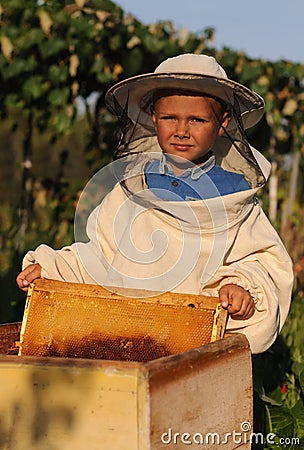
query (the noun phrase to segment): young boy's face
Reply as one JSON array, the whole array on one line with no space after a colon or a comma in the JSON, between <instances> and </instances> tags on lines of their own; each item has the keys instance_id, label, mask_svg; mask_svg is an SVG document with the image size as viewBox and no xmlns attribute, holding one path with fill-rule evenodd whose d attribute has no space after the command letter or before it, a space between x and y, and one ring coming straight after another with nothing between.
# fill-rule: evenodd
<instances>
[{"instance_id":1,"label":"young boy's face","mask_svg":"<svg viewBox=\"0 0 304 450\"><path fill-rule=\"evenodd\" d=\"M152 119L157 135L159 144L163 151L171 155L183 158L197 164L204 161L205 155L213 148L214 142L217 136L223 133L229 122L229 113L223 111L222 105L214 99L209 97L192 95L167 95L159 98L155 103L152 113Z\"/></svg>"}]
</instances>

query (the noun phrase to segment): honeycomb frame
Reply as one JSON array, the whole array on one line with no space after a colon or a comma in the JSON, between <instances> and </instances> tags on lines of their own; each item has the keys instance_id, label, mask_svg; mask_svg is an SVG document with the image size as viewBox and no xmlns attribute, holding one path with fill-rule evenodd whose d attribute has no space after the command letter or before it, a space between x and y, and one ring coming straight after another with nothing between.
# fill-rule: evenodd
<instances>
[{"instance_id":1,"label":"honeycomb frame","mask_svg":"<svg viewBox=\"0 0 304 450\"><path fill-rule=\"evenodd\" d=\"M227 317L227 313L221 306L218 298L198 295L173 293L151 293L132 289L105 288L101 286L62 282L51 280L40 279L31 285L28 292L20 336L19 355L116 360L145 362L165 356L176 354L214 341L224 336Z\"/></svg>"}]
</instances>

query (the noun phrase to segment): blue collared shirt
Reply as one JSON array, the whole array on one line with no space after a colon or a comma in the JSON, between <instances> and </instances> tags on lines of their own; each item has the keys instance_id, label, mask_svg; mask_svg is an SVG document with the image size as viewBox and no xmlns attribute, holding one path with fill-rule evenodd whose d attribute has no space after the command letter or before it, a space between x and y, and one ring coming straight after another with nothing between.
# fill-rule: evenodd
<instances>
[{"instance_id":1,"label":"blue collared shirt","mask_svg":"<svg viewBox=\"0 0 304 450\"><path fill-rule=\"evenodd\" d=\"M214 155L201 165L188 168L179 176L174 175L172 168L166 161L165 155L162 155L161 159L153 161L146 166L145 174L147 186L155 195L163 200L173 201L194 200L212 198L250 189L250 186L243 175L232 172L226 171L216 164Z\"/></svg>"}]
</instances>

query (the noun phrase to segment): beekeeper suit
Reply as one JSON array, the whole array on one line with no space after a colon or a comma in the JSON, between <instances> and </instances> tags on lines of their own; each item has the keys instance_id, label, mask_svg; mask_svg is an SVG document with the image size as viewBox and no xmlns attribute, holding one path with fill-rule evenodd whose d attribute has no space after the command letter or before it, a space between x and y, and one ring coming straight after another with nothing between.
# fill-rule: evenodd
<instances>
[{"instance_id":1,"label":"beekeeper suit","mask_svg":"<svg viewBox=\"0 0 304 450\"><path fill-rule=\"evenodd\" d=\"M261 208L256 192L264 186L271 170L267 160L247 142L244 130L254 125L262 117L264 104L260 96L247 88L229 79L222 68L214 60L203 55L183 55L165 61L151 74L140 75L118 83L107 93L106 100L108 107L117 117L121 126L121 137L116 153L116 159L107 174L112 176L111 190L100 202L83 214L87 199L101 190L97 175L84 191L76 212L75 225L76 243L57 251L41 244L35 251L28 252L24 259L23 268L36 262L42 266L41 277L58 280L142 289L151 292L167 291L216 296L223 285L235 284L250 292L255 304L255 313L247 320L228 319L227 331L245 333L253 353L263 352L273 343L284 323L289 309L293 279L291 260L280 239ZM228 172L242 174L248 185L247 189L225 195L218 195L195 199L165 199L149 188L146 169L156 162L156 167L160 167L164 158L152 125L150 111L154 93L161 89L185 90L211 96L227 104L232 116L226 133L215 140L212 152L213 163Z\"/></svg>"}]
</instances>

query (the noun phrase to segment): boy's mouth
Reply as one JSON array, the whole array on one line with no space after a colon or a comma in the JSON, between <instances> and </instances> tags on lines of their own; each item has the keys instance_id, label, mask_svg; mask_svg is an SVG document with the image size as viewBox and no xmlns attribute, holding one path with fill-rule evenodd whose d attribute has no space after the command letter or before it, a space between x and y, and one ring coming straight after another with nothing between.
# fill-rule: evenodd
<instances>
[{"instance_id":1,"label":"boy's mouth","mask_svg":"<svg viewBox=\"0 0 304 450\"><path fill-rule=\"evenodd\" d=\"M182 144L174 144L173 142L172 147L175 149L179 151L186 151L192 148L192 145Z\"/></svg>"}]
</instances>

